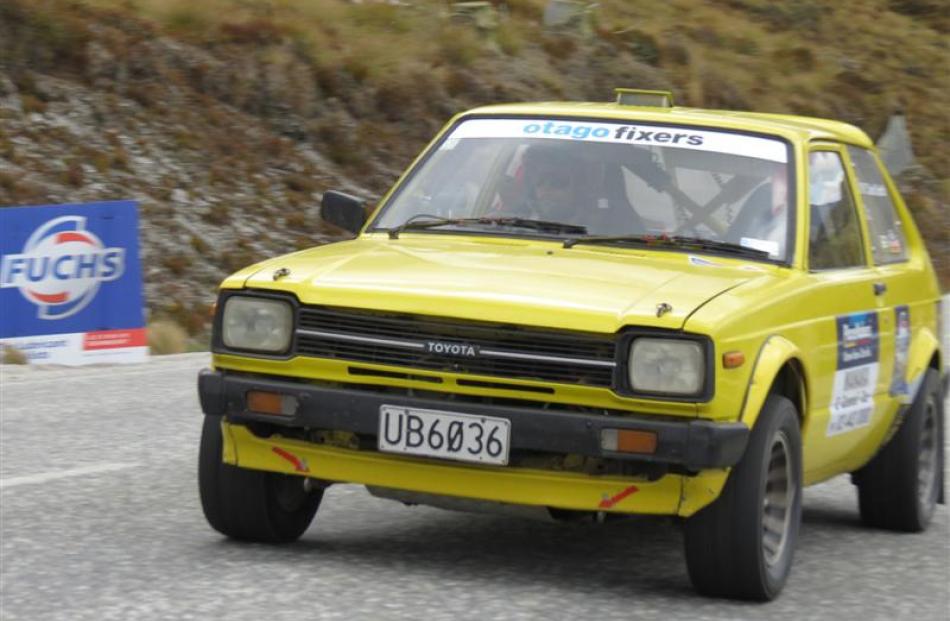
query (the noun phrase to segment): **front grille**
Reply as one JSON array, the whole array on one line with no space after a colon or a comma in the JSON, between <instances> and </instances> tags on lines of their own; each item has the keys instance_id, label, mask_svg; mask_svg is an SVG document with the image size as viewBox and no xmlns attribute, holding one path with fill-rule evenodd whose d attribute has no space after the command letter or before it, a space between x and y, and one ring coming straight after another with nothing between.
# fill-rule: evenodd
<instances>
[{"instance_id":1,"label":"front grille","mask_svg":"<svg viewBox=\"0 0 950 621\"><path fill-rule=\"evenodd\" d=\"M537 380L607 387L611 386L615 362L615 345L613 337L493 323L456 320L427 316L320 307L301 307L298 314L296 353L300 355L496 377ZM471 346L479 353L470 357L426 351L426 341Z\"/></svg>"}]
</instances>

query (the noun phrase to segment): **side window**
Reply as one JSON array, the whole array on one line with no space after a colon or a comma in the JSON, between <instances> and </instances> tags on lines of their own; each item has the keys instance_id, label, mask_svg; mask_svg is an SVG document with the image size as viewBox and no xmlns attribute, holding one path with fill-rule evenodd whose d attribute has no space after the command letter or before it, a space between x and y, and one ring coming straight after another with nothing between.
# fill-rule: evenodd
<instances>
[{"instance_id":1,"label":"side window","mask_svg":"<svg viewBox=\"0 0 950 621\"><path fill-rule=\"evenodd\" d=\"M901 262L907 260L906 241L901 222L897 217L895 208L881 172L873 155L865 149L849 146L848 150L854 169L868 222L870 241L874 262L879 265L888 263Z\"/></svg>"},{"instance_id":2,"label":"side window","mask_svg":"<svg viewBox=\"0 0 950 621\"><path fill-rule=\"evenodd\" d=\"M809 239L809 264L811 269L820 270L853 267L865 264L861 238L861 230L857 217L854 202L850 193L843 163L838 153L831 151L815 151L810 154L809 165L810 226Z\"/></svg>"}]
</instances>

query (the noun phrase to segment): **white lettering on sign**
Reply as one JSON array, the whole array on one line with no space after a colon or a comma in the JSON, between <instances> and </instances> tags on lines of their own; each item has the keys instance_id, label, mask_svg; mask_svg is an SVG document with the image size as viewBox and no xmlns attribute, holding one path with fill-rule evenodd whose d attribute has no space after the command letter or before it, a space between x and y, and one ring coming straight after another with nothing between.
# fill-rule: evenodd
<instances>
[{"instance_id":1,"label":"white lettering on sign","mask_svg":"<svg viewBox=\"0 0 950 621\"><path fill-rule=\"evenodd\" d=\"M85 229L86 218L79 216L64 216L49 220L37 228L27 241L21 253L4 255L0 261L0 288L18 288L27 300L38 306L38 318L53 320L72 316L87 306L94 298L101 283L115 280L123 276L125 261L125 249L117 247L107 248L96 235ZM70 227L64 231L63 225Z\"/></svg>"},{"instance_id":2,"label":"white lettering on sign","mask_svg":"<svg viewBox=\"0 0 950 621\"><path fill-rule=\"evenodd\" d=\"M579 120L556 120L540 118L520 119L476 119L465 121L455 128L440 148L453 149L459 139L486 138L530 138L668 147L736 155L783 163L788 162L788 147L781 140L755 136L738 132L715 131L706 128L665 126L628 122L590 122Z\"/></svg>"}]
</instances>

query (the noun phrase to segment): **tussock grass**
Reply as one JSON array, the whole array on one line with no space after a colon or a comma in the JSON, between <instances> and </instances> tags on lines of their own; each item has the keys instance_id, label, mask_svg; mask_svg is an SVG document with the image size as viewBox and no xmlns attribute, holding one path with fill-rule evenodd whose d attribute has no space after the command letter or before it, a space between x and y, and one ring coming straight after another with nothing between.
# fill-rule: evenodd
<instances>
[{"instance_id":1,"label":"tussock grass","mask_svg":"<svg viewBox=\"0 0 950 621\"><path fill-rule=\"evenodd\" d=\"M0 364L13 365L24 365L28 364L28 358L23 352L10 345L0 345Z\"/></svg>"},{"instance_id":2,"label":"tussock grass","mask_svg":"<svg viewBox=\"0 0 950 621\"><path fill-rule=\"evenodd\" d=\"M147 326L149 348L152 355L163 355L183 353L188 349L188 335L184 328L172 321L163 319L152 322Z\"/></svg>"},{"instance_id":3,"label":"tussock grass","mask_svg":"<svg viewBox=\"0 0 950 621\"><path fill-rule=\"evenodd\" d=\"M940 180L950 178L950 131L944 119L950 105L950 54L945 47L950 18L935 0L843 0L833 3L816 0L776 3L769 0L724 0L712 3L678 0L649 4L604 0L597 7L597 38L611 45L615 53L658 68L667 76L683 105L751 108L762 111L813 114L852 122L872 133L881 130L888 115L899 107L907 111L917 153ZM443 83L431 96L447 91L461 99L477 99L458 92L458 78L450 69L489 65L485 75L507 72L505 56L524 59L543 88L533 99L580 98L585 94L579 61L573 75L565 75L557 65L591 51L583 42L542 36L540 22L545 0L507 0L499 28L489 39L448 19L445 3L433 1L401 6L380 2L353 4L336 0L135 0L84 0L84 6L134 12L167 35L210 46L238 46L257 56L282 46L310 64L319 88L329 95L352 99L354 88L400 94L394 76L403 83L424 72ZM73 41L89 35L63 1L48 3L70 18L56 19L56 10L37 11L32 20L57 41ZM517 99L521 89L516 85L505 85L497 99Z\"/></svg>"},{"instance_id":4,"label":"tussock grass","mask_svg":"<svg viewBox=\"0 0 950 621\"><path fill-rule=\"evenodd\" d=\"M916 154L939 188L950 187L950 47L950 16L941 0L798 0L781 4L768 0L668 0L654 3L602 0L597 4L594 35L544 32L540 23L547 0L500 0L499 27L489 34L450 19L447 2L432 0L393 5L386 2L323 0L1 0L0 5L0 71L9 57L11 76L29 113L55 104L32 81L34 72L85 80L91 41L116 57L116 66L134 67L129 80L114 92L157 114L180 118L183 129L170 138L181 151L199 152L209 160L227 158L246 163L247 175L290 157L298 145L311 144L345 174L379 193L454 111L496 101L612 99L612 86L672 89L679 105L742 109L833 118L856 124L876 139L895 110L905 110ZM98 179L135 173L121 144L89 155L89 180L66 172L66 187L89 186ZM291 209L316 189L292 175L278 184L260 182L259 194L278 192ZM201 51L153 60L137 44L159 38L187 43ZM28 180L0 176L0 201L24 203L37 195ZM250 115L272 130L270 138L235 139L235 114ZM932 211L947 212L947 191L911 200L923 219ZM0 156L26 169L37 166L8 140L0 140ZM921 227L950 263L950 249L934 219ZM225 224L238 216L219 208L203 216L208 222ZM231 265L250 251L241 248L217 254L220 265ZM227 189L229 175L205 169L216 189ZM278 123L290 115L301 121L289 130ZM943 281L950 284L950 266Z\"/></svg>"}]
</instances>

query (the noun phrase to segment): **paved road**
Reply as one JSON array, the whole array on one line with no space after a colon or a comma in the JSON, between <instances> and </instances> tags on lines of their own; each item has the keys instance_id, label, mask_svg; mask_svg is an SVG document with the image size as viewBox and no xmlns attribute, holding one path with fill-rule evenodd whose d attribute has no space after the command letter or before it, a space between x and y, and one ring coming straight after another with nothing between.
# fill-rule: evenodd
<instances>
[{"instance_id":1,"label":"paved road","mask_svg":"<svg viewBox=\"0 0 950 621\"><path fill-rule=\"evenodd\" d=\"M372 497L355 485L330 488L315 524L298 544L280 547L235 544L219 537L204 523L196 493L196 453L201 420L194 387L195 373L208 359L202 354L160 358L140 366L53 370L4 367L0 373L0 563L0 617L4 619L347 619L806 619L950 619L950 511L939 506L932 529L922 535L900 535L863 529L859 524L853 488L842 478L807 490L801 539L791 580L780 600L768 605L739 604L701 599L692 593L685 570L680 533L672 522L635 520L603 525L560 525L407 507Z\"/></svg>"}]
</instances>

